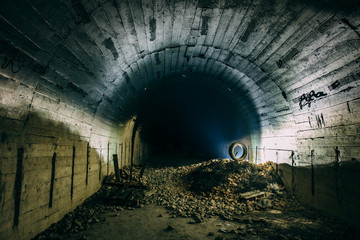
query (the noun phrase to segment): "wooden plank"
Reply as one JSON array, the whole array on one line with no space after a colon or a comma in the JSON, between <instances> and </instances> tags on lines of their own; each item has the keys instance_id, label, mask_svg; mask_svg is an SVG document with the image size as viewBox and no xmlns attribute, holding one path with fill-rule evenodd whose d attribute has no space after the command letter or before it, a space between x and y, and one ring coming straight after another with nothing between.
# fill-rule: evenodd
<instances>
[{"instance_id":1,"label":"wooden plank","mask_svg":"<svg viewBox=\"0 0 360 240\"><path fill-rule=\"evenodd\" d=\"M121 181L120 176L119 168L118 163L118 161L117 154L113 154L113 160L115 173L116 181L119 182Z\"/></svg>"}]
</instances>

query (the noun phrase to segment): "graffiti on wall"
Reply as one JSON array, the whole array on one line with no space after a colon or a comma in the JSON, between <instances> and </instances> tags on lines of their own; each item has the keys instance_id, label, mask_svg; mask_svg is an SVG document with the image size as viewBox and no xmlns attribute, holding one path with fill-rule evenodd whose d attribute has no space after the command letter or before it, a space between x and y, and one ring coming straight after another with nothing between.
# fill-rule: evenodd
<instances>
[{"instance_id":1,"label":"graffiti on wall","mask_svg":"<svg viewBox=\"0 0 360 240\"><path fill-rule=\"evenodd\" d=\"M6 56L4 56L4 60L2 64L1 63L1 68L4 69L5 69L9 67L12 73L18 73L21 69L23 65L21 62L18 66L15 66L14 61L15 60L11 59Z\"/></svg>"},{"instance_id":2,"label":"graffiti on wall","mask_svg":"<svg viewBox=\"0 0 360 240\"><path fill-rule=\"evenodd\" d=\"M313 89L312 91L309 92L309 93L301 95L299 99L299 103L300 109L302 109L307 105L309 107L311 107L311 103L312 103L318 99L320 99L328 95L325 93L321 91L316 93Z\"/></svg>"},{"instance_id":3,"label":"graffiti on wall","mask_svg":"<svg viewBox=\"0 0 360 240\"><path fill-rule=\"evenodd\" d=\"M37 62L32 58L17 49L8 42L0 40L0 65L1 69L9 69L13 74L18 73L25 68L29 68L33 70L35 72L42 76L46 74L48 72L49 68L48 64L44 65Z\"/></svg>"}]
</instances>

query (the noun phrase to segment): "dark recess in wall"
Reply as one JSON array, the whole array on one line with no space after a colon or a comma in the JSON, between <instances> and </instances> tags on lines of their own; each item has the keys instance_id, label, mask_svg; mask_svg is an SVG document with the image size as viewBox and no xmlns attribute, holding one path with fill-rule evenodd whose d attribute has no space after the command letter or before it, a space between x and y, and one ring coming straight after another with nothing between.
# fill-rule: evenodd
<instances>
[{"instance_id":1,"label":"dark recess in wall","mask_svg":"<svg viewBox=\"0 0 360 240\"><path fill-rule=\"evenodd\" d=\"M177 152L183 152L211 157L227 157L227 150L223 147L236 140L251 134L250 125L254 125L258 124L259 120L254 107L249 100L245 100L241 107L245 110L249 111L253 114L245 114L239 108L239 104L236 100L236 96L231 94L224 85L220 85L206 76L177 75L164 79L158 81L157 84L150 85L140 98L138 98L136 115L140 126L140 135L143 140L155 146L159 150L166 151L171 150Z\"/></svg>"}]
</instances>

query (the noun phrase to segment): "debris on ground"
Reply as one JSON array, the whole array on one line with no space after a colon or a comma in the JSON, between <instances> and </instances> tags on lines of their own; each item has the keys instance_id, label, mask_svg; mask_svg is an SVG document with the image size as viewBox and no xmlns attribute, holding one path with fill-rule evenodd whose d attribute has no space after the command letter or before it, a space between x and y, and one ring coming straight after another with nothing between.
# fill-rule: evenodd
<instances>
[{"instance_id":1,"label":"debris on ground","mask_svg":"<svg viewBox=\"0 0 360 240\"><path fill-rule=\"evenodd\" d=\"M238 237L248 235L255 231L254 227L264 231L264 227L271 224L264 218L243 220L246 213L257 211L277 212L299 212L304 210L295 197L287 191L270 163L256 165L245 161L240 162L227 159L215 159L199 163L176 167L172 166L162 167L139 167L125 168L120 170L120 181L113 175L105 177L103 186L100 191L87 200L72 212L68 214L61 220L33 239L44 239L57 240L89 228L91 224L107 221L99 217L105 212L114 212L114 216L117 216L116 212L144 207L145 205L154 203L161 206L165 206L173 217L179 216L191 218L189 223L200 224L214 216L218 216L224 220L234 220L241 224L238 229L230 229L222 227L209 233L208 236L214 236L216 231L220 234L233 234ZM166 232L174 229L173 225L167 225ZM214 239L224 239L221 235ZM161 213L156 217L162 217ZM85 235L83 239L88 239Z\"/></svg>"},{"instance_id":2,"label":"debris on ground","mask_svg":"<svg viewBox=\"0 0 360 240\"><path fill-rule=\"evenodd\" d=\"M153 202L166 207L173 213L180 216L197 218L196 222L202 222L198 219L218 215L225 219L232 219L237 215L245 214L246 212L263 209L298 210L302 210L301 206L293 195L285 191L285 189L270 163L256 165L245 161L241 162L224 159L216 159L192 165L177 167L147 168L144 173L142 183L146 185L149 189L142 201L146 204Z\"/></svg>"},{"instance_id":3,"label":"debris on ground","mask_svg":"<svg viewBox=\"0 0 360 240\"><path fill-rule=\"evenodd\" d=\"M110 211L115 212L125 210L119 206L103 205L103 195L109 190L104 186L100 191L96 193L90 198L86 200L83 204L79 206L73 211L65 215L62 220L56 223L51 225L48 229L36 236L34 239L40 240L41 239L52 240L56 240L63 239L63 236L70 235L73 233L77 233L89 228L91 224L98 223L106 220L100 217L102 213ZM83 239L87 239L85 235Z\"/></svg>"}]
</instances>

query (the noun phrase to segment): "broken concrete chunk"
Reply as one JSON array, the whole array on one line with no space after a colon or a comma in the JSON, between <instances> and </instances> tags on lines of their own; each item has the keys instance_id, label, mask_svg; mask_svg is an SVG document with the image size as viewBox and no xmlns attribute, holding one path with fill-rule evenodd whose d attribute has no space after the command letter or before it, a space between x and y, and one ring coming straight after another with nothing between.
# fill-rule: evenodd
<instances>
[{"instance_id":1,"label":"broken concrete chunk","mask_svg":"<svg viewBox=\"0 0 360 240\"><path fill-rule=\"evenodd\" d=\"M145 192L145 196L148 197L149 197L156 193L157 190L156 189L152 189L152 190Z\"/></svg>"},{"instance_id":2,"label":"broken concrete chunk","mask_svg":"<svg viewBox=\"0 0 360 240\"><path fill-rule=\"evenodd\" d=\"M240 197L244 199L249 199L264 195L267 193L259 190L254 190L256 191L252 191L240 194Z\"/></svg>"}]
</instances>

